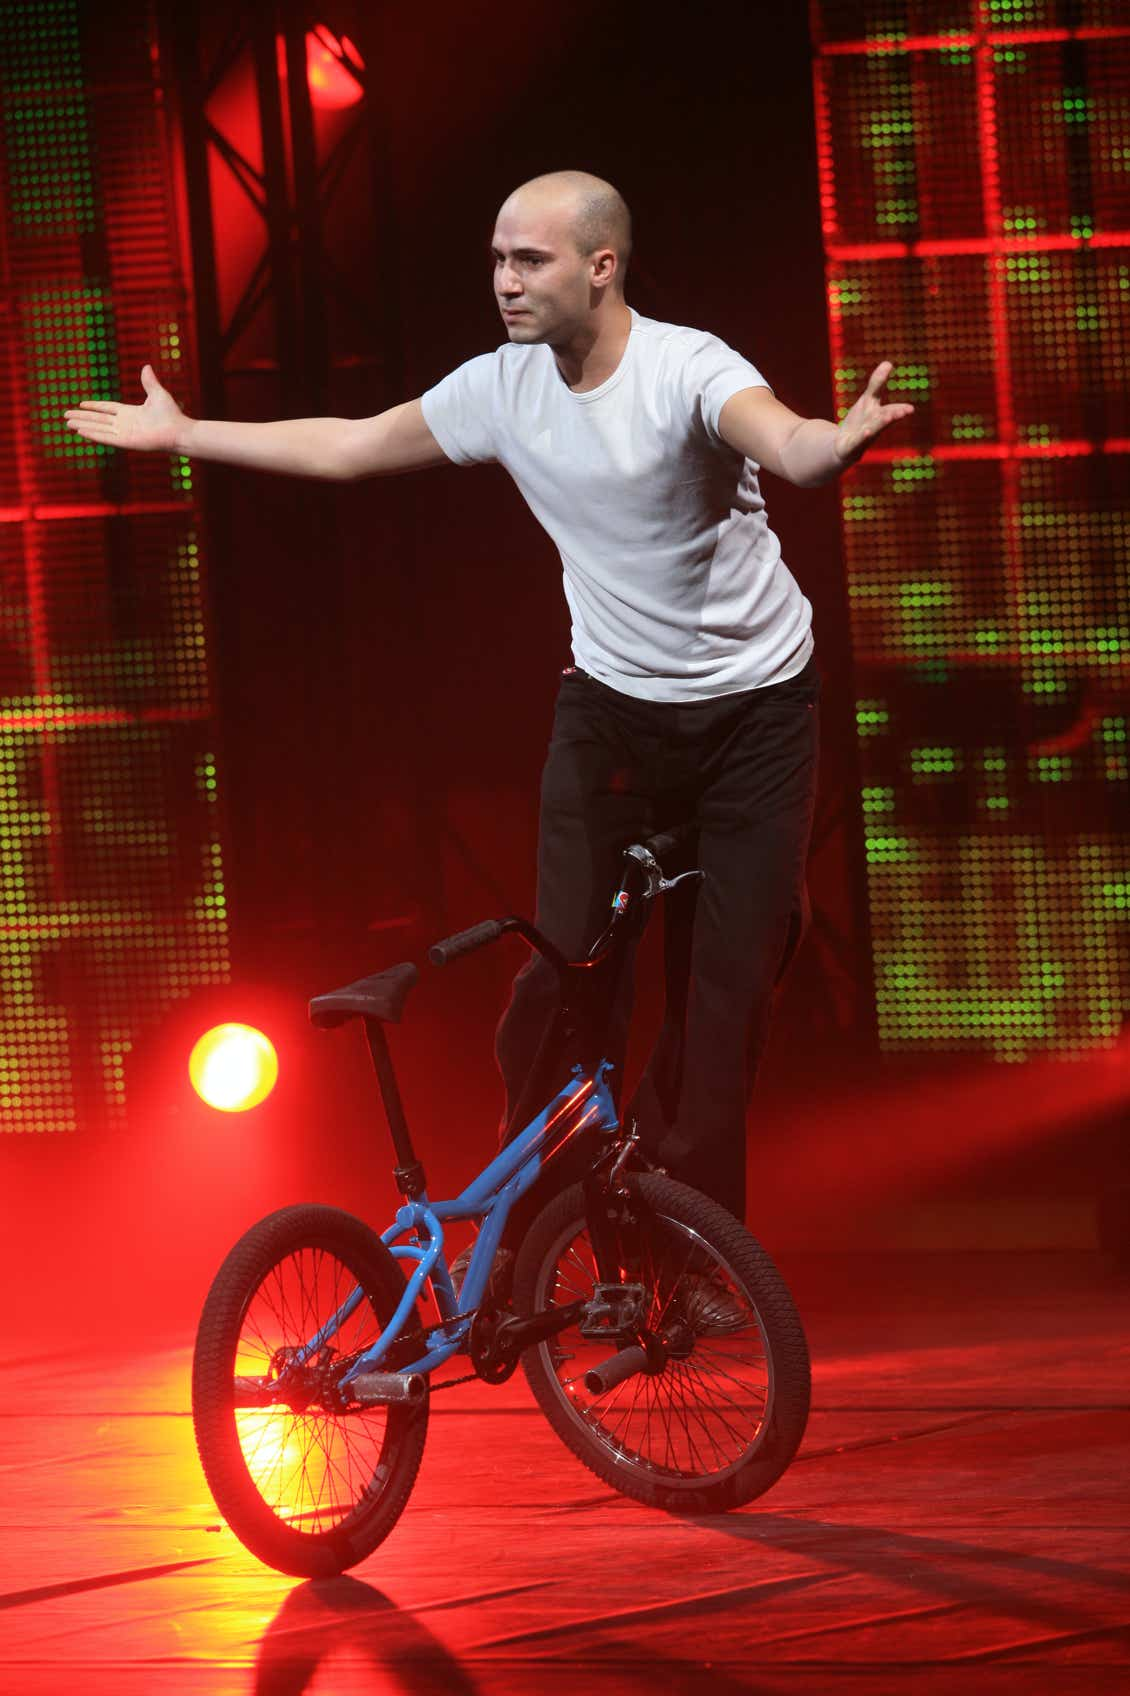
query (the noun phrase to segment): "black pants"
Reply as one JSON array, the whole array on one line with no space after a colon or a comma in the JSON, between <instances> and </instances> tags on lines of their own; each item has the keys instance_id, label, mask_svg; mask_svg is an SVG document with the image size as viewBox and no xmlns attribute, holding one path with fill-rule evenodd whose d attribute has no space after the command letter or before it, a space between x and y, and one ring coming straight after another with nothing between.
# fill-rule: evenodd
<instances>
[{"instance_id":1,"label":"black pants","mask_svg":"<svg viewBox=\"0 0 1130 1696\"><path fill-rule=\"evenodd\" d=\"M581 957L604 927L625 845L673 824L694 821L698 831L693 860L707 875L665 898L666 1008L662 1030L632 1103L645 1149L674 1174L720 1201L740 1218L745 1211L745 1113L768 1026L773 989L801 936L805 909L804 873L812 819L818 739L819 676L812 660L795 678L762 688L688 704L652 702L622 695L576 669L563 674L542 785L536 923L570 958ZM519 973L497 1035L497 1054L508 1096L508 1119L556 1002L556 977L535 954ZM630 972L613 1013L608 1057L621 1068L631 1007Z\"/></svg>"}]
</instances>

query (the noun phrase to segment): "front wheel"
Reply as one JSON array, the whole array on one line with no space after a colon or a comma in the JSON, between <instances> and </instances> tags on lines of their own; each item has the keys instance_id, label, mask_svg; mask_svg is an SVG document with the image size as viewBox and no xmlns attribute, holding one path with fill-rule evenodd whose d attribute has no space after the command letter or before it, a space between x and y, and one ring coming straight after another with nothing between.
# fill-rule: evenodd
<instances>
[{"instance_id":1,"label":"front wheel","mask_svg":"<svg viewBox=\"0 0 1130 1696\"><path fill-rule=\"evenodd\" d=\"M587 1389L585 1376L619 1351L616 1339L583 1337L579 1323L525 1352L522 1363L534 1394L558 1436L591 1470L622 1493L672 1512L709 1513L736 1507L765 1492L781 1476L796 1452L806 1426L810 1396L809 1358L804 1333L789 1292L768 1255L732 1215L699 1192L662 1176L630 1175L620 1245L623 1281L644 1286L644 1327L660 1341L662 1365L634 1373L607 1389ZM514 1303L520 1314L591 1299L599 1277L588 1230L583 1192L578 1184L548 1204L522 1243L515 1270Z\"/></svg>"},{"instance_id":2,"label":"front wheel","mask_svg":"<svg viewBox=\"0 0 1130 1696\"><path fill-rule=\"evenodd\" d=\"M282 1572L308 1577L335 1575L363 1560L391 1530L407 1501L421 1460L429 1404L359 1407L336 1387L352 1362L375 1343L402 1296L405 1283L390 1252L364 1223L337 1209L310 1205L284 1208L258 1223L235 1245L217 1274L202 1313L193 1361L192 1404L198 1452L217 1506L234 1533L254 1555ZM318 1350L307 1353L306 1344L322 1335Z\"/></svg>"}]
</instances>

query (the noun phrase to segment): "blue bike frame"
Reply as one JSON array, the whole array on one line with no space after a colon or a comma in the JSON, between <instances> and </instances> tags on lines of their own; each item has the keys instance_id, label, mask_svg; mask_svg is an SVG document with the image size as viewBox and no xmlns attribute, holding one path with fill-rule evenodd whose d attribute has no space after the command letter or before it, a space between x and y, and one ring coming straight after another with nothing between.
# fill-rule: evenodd
<instances>
[{"instance_id":1,"label":"blue bike frame","mask_svg":"<svg viewBox=\"0 0 1130 1696\"><path fill-rule=\"evenodd\" d=\"M416 1262L397 1308L375 1344L353 1364L341 1383L378 1368L414 1311L425 1282L431 1279L441 1321L426 1334L426 1352L401 1371L425 1374L450 1359L465 1344L475 1311L483 1299L501 1236L514 1203L528 1191L549 1159L582 1128L615 1133L620 1126L608 1082L610 1063L602 1060L590 1075L577 1066L569 1082L453 1201L430 1202L425 1191L401 1207L382 1240L396 1258ZM460 1291L456 1293L443 1250L444 1221L483 1220ZM365 1297L359 1286L296 1356L294 1364L303 1365L333 1337Z\"/></svg>"}]
</instances>

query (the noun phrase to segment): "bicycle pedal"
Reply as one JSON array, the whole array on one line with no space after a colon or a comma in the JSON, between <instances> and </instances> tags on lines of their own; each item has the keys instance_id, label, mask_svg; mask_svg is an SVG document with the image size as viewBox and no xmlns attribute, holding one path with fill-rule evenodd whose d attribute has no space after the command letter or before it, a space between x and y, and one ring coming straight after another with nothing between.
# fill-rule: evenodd
<instances>
[{"instance_id":1,"label":"bicycle pedal","mask_svg":"<svg viewBox=\"0 0 1130 1696\"><path fill-rule=\"evenodd\" d=\"M590 1340L621 1332L634 1332L642 1326L646 1305L646 1293L643 1284L598 1284L586 1306L579 1328L582 1336Z\"/></svg>"}]
</instances>

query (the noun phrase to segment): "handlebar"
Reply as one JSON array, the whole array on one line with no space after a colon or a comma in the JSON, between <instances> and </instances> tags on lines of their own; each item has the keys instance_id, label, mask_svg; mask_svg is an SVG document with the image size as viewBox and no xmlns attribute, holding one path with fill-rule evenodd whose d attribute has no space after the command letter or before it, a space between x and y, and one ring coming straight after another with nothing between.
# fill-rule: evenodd
<instances>
[{"instance_id":1,"label":"handlebar","mask_svg":"<svg viewBox=\"0 0 1130 1696\"><path fill-rule=\"evenodd\" d=\"M429 961L436 966L446 965L459 956L469 953L496 940L503 934L507 927L503 921L487 920L453 935L431 946L428 952Z\"/></svg>"},{"instance_id":2,"label":"handlebar","mask_svg":"<svg viewBox=\"0 0 1130 1696\"><path fill-rule=\"evenodd\" d=\"M513 916L502 919L484 921L438 942L429 948L428 957L432 965L441 966L491 943L506 933L517 932L559 971L565 971L571 963L529 922ZM688 871L670 881L663 876L660 861L681 846L692 833L692 826L681 826L671 831L658 833L643 842L629 845L624 854L625 868L633 864L644 883L642 898L646 902L688 878L701 878L701 871ZM605 957L631 903L623 884L614 899L612 919L585 959L571 964L592 967Z\"/></svg>"}]
</instances>

